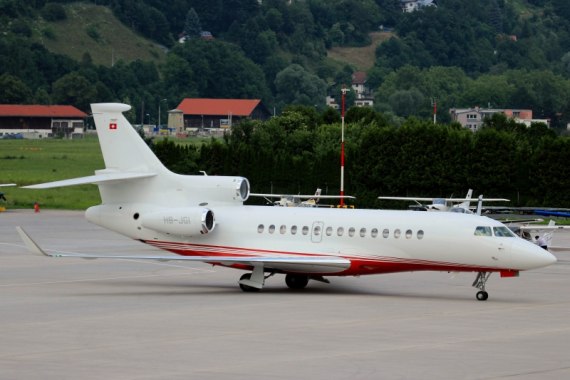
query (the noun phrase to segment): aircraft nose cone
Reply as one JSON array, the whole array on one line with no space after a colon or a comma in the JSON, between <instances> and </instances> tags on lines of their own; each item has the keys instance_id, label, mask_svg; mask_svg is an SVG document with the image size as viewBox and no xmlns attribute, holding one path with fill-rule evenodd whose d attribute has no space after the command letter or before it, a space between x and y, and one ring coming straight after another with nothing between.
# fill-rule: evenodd
<instances>
[{"instance_id":1,"label":"aircraft nose cone","mask_svg":"<svg viewBox=\"0 0 570 380\"><path fill-rule=\"evenodd\" d=\"M529 262L531 262L532 268L539 268L548 266L554 264L557 260L557 258L545 249L538 247L532 247L534 252L530 258Z\"/></svg>"},{"instance_id":2,"label":"aircraft nose cone","mask_svg":"<svg viewBox=\"0 0 570 380\"><path fill-rule=\"evenodd\" d=\"M546 256L542 259L544 260L544 265L542 266L546 266L551 265L557 262L557 258L552 254L549 251L548 253L545 249Z\"/></svg>"},{"instance_id":3,"label":"aircraft nose cone","mask_svg":"<svg viewBox=\"0 0 570 380\"><path fill-rule=\"evenodd\" d=\"M515 246L513 251L516 265L522 270L529 269L533 269L545 267L554 264L557 260L557 258L549 252L532 243L525 241L519 241Z\"/></svg>"}]
</instances>

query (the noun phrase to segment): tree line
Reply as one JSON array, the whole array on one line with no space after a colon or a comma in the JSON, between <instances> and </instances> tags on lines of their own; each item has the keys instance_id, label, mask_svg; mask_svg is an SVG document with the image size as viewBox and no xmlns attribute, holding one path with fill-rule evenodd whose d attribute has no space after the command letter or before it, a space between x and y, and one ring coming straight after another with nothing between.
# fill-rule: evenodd
<instances>
[{"instance_id":1,"label":"tree line","mask_svg":"<svg viewBox=\"0 0 570 380\"><path fill-rule=\"evenodd\" d=\"M0 103L71 104L89 112L89 103L115 101L133 104L132 120L137 123L156 121L159 106L173 108L185 97L261 98L268 107L278 112L288 105L297 104L324 109L326 94L339 96L339 86L350 83L354 67L335 62L325 56L327 49L334 46L360 46L369 43L369 33L382 27L393 30L392 38L378 46L375 66L368 71L368 85L375 93L375 109L398 126L408 117L431 118L432 102L437 101L440 121L449 122L448 109L452 107L481 106L532 109L536 118L549 118L553 126L562 130L570 120L568 97L570 93L570 8L566 0L532 0L517 5L501 0L481 0L476 2L440 0L437 6L406 14L401 12L399 0L312 0L302 1L268 0L261 3L255 0L140 0L91 0L96 4L108 6L124 24L169 48L165 62L159 65L144 61L119 62L112 67L94 65L87 51L80 62L49 52L32 38L36 32L29 28L30 20L58 22L67 17L65 4L73 1L33 1L1 0L0 8ZM210 30L216 39L205 42L196 35L198 30ZM182 31L190 37L182 44L175 41ZM355 98L349 92L348 105Z\"/></svg>"},{"instance_id":2,"label":"tree line","mask_svg":"<svg viewBox=\"0 0 570 380\"><path fill-rule=\"evenodd\" d=\"M345 193L357 196L356 207L369 208L388 206L375 198L380 195L419 196L446 196L462 194L470 188L489 197L507 197L513 206L535 206L570 207L570 174L567 163L570 158L570 138L559 137L543 124L534 124L529 128L499 114L487 119L481 131L473 133L455 124L438 124L410 117L399 127L390 124L385 116L368 108L351 108L346 115L346 156ZM197 174L200 169L211 175L242 175L249 179L254 192L310 194L318 187L323 188L323 194L338 194L340 177L340 117L336 111L316 112L313 107L296 107L287 108L282 115L263 122L246 120L221 139L212 139L200 145L179 145L168 139L156 142L152 146L158 157L173 171L186 174Z\"/></svg>"}]
</instances>

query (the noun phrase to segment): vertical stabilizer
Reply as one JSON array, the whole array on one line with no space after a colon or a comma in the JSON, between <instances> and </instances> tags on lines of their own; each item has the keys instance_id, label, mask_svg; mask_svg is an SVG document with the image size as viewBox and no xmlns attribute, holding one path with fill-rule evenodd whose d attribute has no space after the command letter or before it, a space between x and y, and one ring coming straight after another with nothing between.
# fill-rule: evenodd
<instances>
[{"instance_id":1,"label":"vertical stabilizer","mask_svg":"<svg viewBox=\"0 0 570 380\"><path fill-rule=\"evenodd\" d=\"M158 159L124 116L123 113L131 109L130 105L115 103L100 103L91 105L92 110L101 148L106 168L121 171L150 172L154 172L158 173L167 170Z\"/></svg>"},{"instance_id":2,"label":"vertical stabilizer","mask_svg":"<svg viewBox=\"0 0 570 380\"><path fill-rule=\"evenodd\" d=\"M466 201L463 202L456 207L458 207L468 211L470 210L470 201L472 198L472 194L473 190L471 189L469 189L465 197Z\"/></svg>"}]
</instances>

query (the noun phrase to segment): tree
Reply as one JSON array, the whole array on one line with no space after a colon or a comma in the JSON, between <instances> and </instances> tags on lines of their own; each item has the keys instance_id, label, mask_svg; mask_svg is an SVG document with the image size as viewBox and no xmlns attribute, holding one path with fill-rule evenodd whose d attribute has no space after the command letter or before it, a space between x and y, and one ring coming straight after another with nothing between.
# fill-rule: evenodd
<instances>
[{"instance_id":1,"label":"tree","mask_svg":"<svg viewBox=\"0 0 570 380\"><path fill-rule=\"evenodd\" d=\"M277 74L275 81L278 102L282 105L291 104L298 104L312 106L319 108L324 107L326 94L326 83L315 75L308 72L301 66L297 64L292 64Z\"/></svg>"},{"instance_id":2,"label":"tree","mask_svg":"<svg viewBox=\"0 0 570 380\"><path fill-rule=\"evenodd\" d=\"M199 37L202 30L199 17L193 7L188 12L186 18L184 29L184 35L189 38L195 38Z\"/></svg>"},{"instance_id":3,"label":"tree","mask_svg":"<svg viewBox=\"0 0 570 380\"><path fill-rule=\"evenodd\" d=\"M397 91L389 97L389 102L393 110L397 115L404 116L416 115L418 114L423 103L425 98L423 94L416 88L412 88L411 90L401 90Z\"/></svg>"},{"instance_id":4,"label":"tree","mask_svg":"<svg viewBox=\"0 0 570 380\"><path fill-rule=\"evenodd\" d=\"M31 101L31 91L27 85L17 77L16 77L6 73L0 76L0 103L8 104L27 103Z\"/></svg>"},{"instance_id":5,"label":"tree","mask_svg":"<svg viewBox=\"0 0 570 380\"><path fill-rule=\"evenodd\" d=\"M89 82L87 79L76 72L72 72L58 79L53 85L53 99L55 104L67 104L72 105L84 111L88 111L90 106L90 102L97 97L97 91L95 85Z\"/></svg>"}]
</instances>

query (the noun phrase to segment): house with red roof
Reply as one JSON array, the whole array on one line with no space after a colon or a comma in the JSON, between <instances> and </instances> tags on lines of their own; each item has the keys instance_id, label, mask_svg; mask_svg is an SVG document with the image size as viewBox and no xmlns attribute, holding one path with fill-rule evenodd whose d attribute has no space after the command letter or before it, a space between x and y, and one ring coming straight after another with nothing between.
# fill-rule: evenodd
<instances>
[{"instance_id":1,"label":"house with red roof","mask_svg":"<svg viewBox=\"0 0 570 380\"><path fill-rule=\"evenodd\" d=\"M260 99L218 99L196 98L185 98L177 107L176 111L180 111L183 116L183 124L185 130L196 129L229 128L233 125L239 124L243 119L264 120L270 118L271 114L261 101Z\"/></svg>"},{"instance_id":2,"label":"house with red roof","mask_svg":"<svg viewBox=\"0 0 570 380\"><path fill-rule=\"evenodd\" d=\"M0 138L9 138L15 136L21 136L25 138L43 138L59 136L63 137L72 138L82 137L84 132L84 122L88 115L73 106L65 105L20 105L0 104Z\"/></svg>"}]
</instances>

